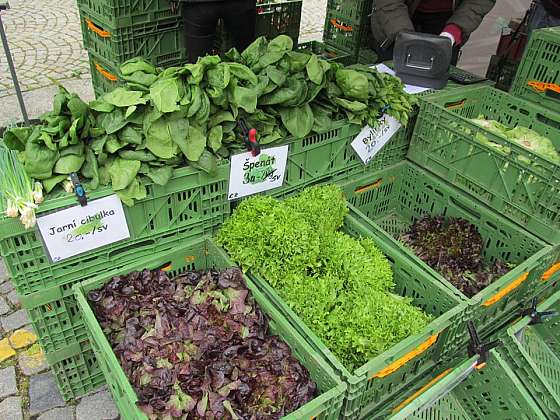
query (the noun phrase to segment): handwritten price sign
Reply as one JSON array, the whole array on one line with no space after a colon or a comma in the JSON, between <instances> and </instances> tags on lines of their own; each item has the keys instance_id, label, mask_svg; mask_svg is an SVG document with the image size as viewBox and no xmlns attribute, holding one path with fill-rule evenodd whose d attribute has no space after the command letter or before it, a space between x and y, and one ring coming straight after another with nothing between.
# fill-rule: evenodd
<instances>
[{"instance_id":1,"label":"handwritten price sign","mask_svg":"<svg viewBox=\"0 0 560 420\"><path fill-rule=\"evenodd\" d=\"M230 165L229 200L235 200L247 196L279 187L283 185L285 174L289 145L273 148L263 149L259 155L255 157L250 153L243 153L232 156Z\"/></svg>"},{"instance_id":2,"label":"handwritten price sign","mask_svg":"<svg viewBox=\"0 0 560 420\"><path fill-rule=\"evenodd\" d=\"M37 223L44 243L53 262L57 262L121 240L130 238L126 217L120 200L115 194L88 203L86 207L76 206L66 209L38 218Z\"/></svg>"},{"instance_id":3,"label":"handwritten price sign","mask_svg":"<svg viewBox=\"0 0 560 420\"><path fill-rule=\"evenodd\" d=\"M394 118L386 114L379 119L379 124L374 128L372 128L368 125L361 131L351 144L358 155L366 166L391 139L397 131L401 128L401 124Z\"/></svg>"}]
</instances>

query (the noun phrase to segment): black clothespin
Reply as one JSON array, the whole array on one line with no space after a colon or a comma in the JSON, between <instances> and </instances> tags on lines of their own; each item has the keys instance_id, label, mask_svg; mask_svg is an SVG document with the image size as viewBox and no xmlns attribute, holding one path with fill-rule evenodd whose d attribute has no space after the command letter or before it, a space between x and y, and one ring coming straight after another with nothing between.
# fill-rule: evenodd
<instances>
[{"instance_id":1,"label":"black clothespin","mask_svg":"<svg viewBox=\"0 0 560 420\"><path fill-rule=\"evenodd\" d=\"M87 204L87 198L85 190L81 184L77 174L76 173L72 173L71 175L70 173L70 179L73 185L74 191L79 202L82 207L86 206Z\"/></svg>"},{"instance_id":2,"label":"black clothespin","mask_svg":"<svg viewBox=\"0 0 560 420\"><path fill-rule=\"evenodd\" d=\"M257 130L253 128L249 129L244 119L240 119L238 122L238 125L241 131L241 135L247 150L251 152L253 156L258 156L261 151L260 145L257 140Z\"/></svg>"},{"instance_id":3,"label":"black clothespin","mask_svg":"<svg viewBox=\"0 0 560 420\"><path fill-rule=\"evenodd\" d=\"M487 343L482 343L476 330L474 323L470 320L467 325L469 333L470 338L470 342L468 348L468 353L470 357L477 355L479 357L476 365L475 366L476 369L481 369L485 367L490 355L490 350L501 345L502 344L500 340L495 340L491 342Z\"/></svg>"},{"instance_id":4,"label":"black clothespin","mask_svg":"<svg viewBox=\"0 0 560 420\"><path fill-rule=\"evenodd\" d=\"M549 311L545 311L539 312L537 309L538 302L537 298L533 298L531 303L531 307L523 311L521 315L523 316L527 316L531 318L529 325L534 325L542 323L558 315L558 312L553 310Z\"/></svg>"}]
</instances>

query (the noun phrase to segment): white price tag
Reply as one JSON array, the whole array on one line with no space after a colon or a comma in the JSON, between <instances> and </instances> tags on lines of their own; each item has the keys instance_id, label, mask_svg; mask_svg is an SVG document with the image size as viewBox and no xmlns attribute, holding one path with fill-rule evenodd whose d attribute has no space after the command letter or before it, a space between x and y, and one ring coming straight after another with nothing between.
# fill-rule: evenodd
<instances>
[{"instance_id":1,"label":"white price tag","mask_svg":"<svg viewBox=\"0 0 560 420\"><path fill-rule=\"evenodd\" d=\"M286 167L289 145L273 148L263 149L259 155L255 157L249 152L231 156L229 191L228 196L229 200L235 200L247 196L279 187L283 185Z\"/></svg>"},{"instance_id":2,"label":"white price tag","mask_svg":"<svg viewBox=\"0 0 560 420\"><path fill-rule=\"evenodd\" d=\"M375 156L386 144L401 127L401 124L394 118L386 114L384 114L379 120L379 124L374 128L372 128L368 125L361 131L351 144L354 149L364 164L368 164Z\"/></svg>"},{"instance_id":3,"label":"white price tag","mask_svg":"<svg viewBox=\"0 0 560 420\"><path fill-rule=\"evenodd\" d=\"M86 207L76 206L37 218L38 227L45 245L53 262L57 262L106 245L130 238L129 230L121 201L115 194L88 203Z\"/></svg>"}]
</instances>

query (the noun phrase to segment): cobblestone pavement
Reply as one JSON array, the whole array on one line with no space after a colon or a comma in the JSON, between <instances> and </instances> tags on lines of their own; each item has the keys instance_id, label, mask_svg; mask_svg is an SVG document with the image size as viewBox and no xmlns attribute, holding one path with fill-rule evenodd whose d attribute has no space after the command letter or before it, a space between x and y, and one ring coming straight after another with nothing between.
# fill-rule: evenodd
<instances>
[{"instance_id":1,"label":"cobblestone pavement","mask_svg":"<svg viewBox=\"0 0 560 420\"><path fill-rule=\"evenodd\" d=\"M55 384L55 378L49 369L43 352L31 327L25 310L21 309L18 298L8 278L3 264L0 259L0 420L26 420L30 419L45 420L110 420L118 418L118 412L108 391L101 389L70 403L64 402Z\"/></svg>"},{"instance_id":2,"label":"cobblestone pavement","mask_svg":"<svg viewBox=\"0 0 560 420\"><path fill-rule=\"evenodd\" d=\"M2 13L2 18L14 60L22 90L28 91L51 85L51 79L60 80L70 79L89 72L88 67L87 54L82 47L82 38L76 6L76 0L20 0L9 2L11 9ZM6 96L14 94L12 82L4 54L0 50L0 98Z\"/></svg>"}]
</instances>

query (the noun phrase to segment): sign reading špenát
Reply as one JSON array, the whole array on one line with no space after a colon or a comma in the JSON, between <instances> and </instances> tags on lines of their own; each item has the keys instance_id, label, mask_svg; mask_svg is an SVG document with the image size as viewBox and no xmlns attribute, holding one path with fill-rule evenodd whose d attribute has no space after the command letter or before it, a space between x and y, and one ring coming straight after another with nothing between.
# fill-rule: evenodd
<instances>
[{"instance_id":1,"label":"sign reading \u0161pen\u00e1t","mask_svg":"<svg viewBox=\"0 0 560 420\"><path fill-rule=\"evenodd\" d=\"M84 207L78 205L37 218L37 224L50 258L54 263L131 237L122 204L116 194L96 200L91 201Z\"/></svg>"},{"instance_id":2,"label":"sign reading \u0161pen\u00e1t","mask_svg":"<svg viewBox=\"0 0 560 420\"><path fill-rule=\"evenodd\" d=\"M235 200L247 196L279 187L283 185L285 175L289 145L272 148L263 149L259 155L253 156L250 152L238 154L231 157L229 188L228 196L229 200Z\"/></svg>"}]
</instances>

